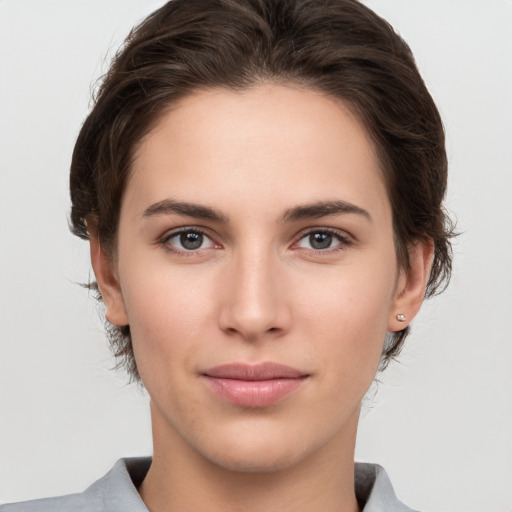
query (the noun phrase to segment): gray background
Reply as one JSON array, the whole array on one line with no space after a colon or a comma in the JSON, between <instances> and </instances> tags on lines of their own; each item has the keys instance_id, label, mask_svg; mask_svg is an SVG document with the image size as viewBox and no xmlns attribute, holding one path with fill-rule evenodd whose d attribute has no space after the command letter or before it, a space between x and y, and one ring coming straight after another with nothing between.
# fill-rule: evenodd
<instances>
[{"instance_id":1,"label":"gray background","mask_svg":"<svg viewBox=\"0 0 512 512\"><path fill-rule=\"evenodd\" d=\"M108 58L134 23L164 2L144 0L0 0L0 502L79 491L108 470L118 457L151 453L148 399L121 375L108 370L113 365L92 298L75 283L89 279L88 247L67 232L67 173L74 139L88 108L91 84L107 69ZM413 326L414 332L400 361L383 374L375 398L366 402L357 449L357 459L385 465L400 498L416 509L434 511L512 511L512 371L512 337L510 333L512 278L512 2L508 0L373 0L366 3L390 21L411 45L424 77L445 119L451 169L447 207L456 214L462 235L457 243L454 279L446 294L427 303Z\"/></svg>"}]
</instances>

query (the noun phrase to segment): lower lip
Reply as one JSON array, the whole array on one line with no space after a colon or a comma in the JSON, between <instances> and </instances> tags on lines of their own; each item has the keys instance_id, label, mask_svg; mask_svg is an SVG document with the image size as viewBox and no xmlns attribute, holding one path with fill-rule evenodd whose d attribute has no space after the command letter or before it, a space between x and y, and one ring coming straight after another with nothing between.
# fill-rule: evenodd
<instances>
[{"instance_id":1,"label":"lower lip","mask_svg":"<svg viewBox=\"0 0 512 512\"><path fill-rule=\"evenodd\" d=\"M239 406L244 407L256 408L269 406L276 403L289 395L299 388L306 379L306 377L298 378L280 378L257 381L251 381L204 376L209 385L213 391L227 401Z\"/></svg>"}]
</instances>

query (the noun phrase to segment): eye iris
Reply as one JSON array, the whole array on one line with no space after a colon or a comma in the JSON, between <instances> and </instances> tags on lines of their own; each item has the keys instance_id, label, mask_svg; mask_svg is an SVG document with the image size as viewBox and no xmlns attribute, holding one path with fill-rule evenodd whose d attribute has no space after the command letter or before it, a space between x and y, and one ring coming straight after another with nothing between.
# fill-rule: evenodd
<instances>
[{"instance_id":1,"label":"eye iris","mask_svg":"<svg viewBox=\"0 0 512 512\"><path fill-rule=\"evenodd\" d=\"M311 245L314 249L325 249L331 247L333 235L326 233L315 233L309 236L309 240Z\"/></svg>"},{"instance_id":2,"label":"eye iris","mask_svg":"<svg viewBox=\"0 0 512 512\"><path fill-rule=\"evenodd\" d=\"M195 232L189 232L180 234L180 242L182 246L186 249L190 250L194 250L200 248L203 242L203 234Z\"/></svg>"}]
</instances>

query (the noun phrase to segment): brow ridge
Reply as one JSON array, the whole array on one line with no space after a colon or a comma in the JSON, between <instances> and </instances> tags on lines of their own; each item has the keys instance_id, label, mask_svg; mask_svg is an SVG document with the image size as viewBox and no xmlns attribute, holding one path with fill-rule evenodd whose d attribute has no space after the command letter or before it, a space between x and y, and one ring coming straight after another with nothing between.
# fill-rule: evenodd
<instances>
[{"instance_id":1,"label":"brow ridge","mask_svg":"<svg viewBox=\"0 0 512 512\"><path fill-rule=\"evenodd\" d=\"M286 210L282 217L282 222L291 222L301 220L318 218L332 215L345 214L352 214L361 215L371 221L372 219L368 211L360 207L348 202L340 200L333 201L322 201L293 207ZM153 204L143 211L143 217L149 217L163 215L175 214L187 216L200 219L216 221L224 224L228 222L228 217L220 211L214 208L192 203L178 201L168 198Z\"/></svg>"},{"instance_id":2,"label":"brow ridge","mask_svg":"<svg viewBox=\"0 0 512 512\"><path fill-rule=\"evenodd\" d=\"M336 200L332 201L322 201L304 205L300 205L286 210L282 218L284 222L318 218L326 216L341 214L352 214L361 215L371 221L372 219L368 211L360 207L348 202L340 200Z\"/></svg>"},{"instance_id":3,"label":"brow ridge","mask_svg":"<svg viewBox=\"0 0 512 512\"><path fill-rule=\"evenodd\" d=\"M224 223L228 222L228 217L218 210L213 208L198 204L178 201L169 198L158 202L145 209L143 213L143 217L149 217L163 215L175 214Z\"/></svg>"}]
</instances>

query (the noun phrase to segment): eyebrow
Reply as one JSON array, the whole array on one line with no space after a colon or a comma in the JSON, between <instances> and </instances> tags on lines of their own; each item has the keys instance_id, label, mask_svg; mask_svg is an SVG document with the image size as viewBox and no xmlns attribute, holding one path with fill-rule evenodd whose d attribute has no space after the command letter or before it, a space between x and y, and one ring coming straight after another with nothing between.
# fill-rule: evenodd
<instances>
[{"instance_id":1,"label":"eyebrow","mask_svg":"<svg viewBox=\"0 0 512 512\"><path fill-rule=\"evenodd\" d=\"M177 214L206 220L210 220L222 223L227 223L229 218L221 212L213 208L192 203L176 201L172 199L165 199L148 207L143 213L143 217L150 217L162 215Z\"/></svg>"},{"instance_id":2,"label":"eyebrow","mask_svg":"<svg viewBox=\"0 0 512 512\"><path fill-rule=\"evenodd\" d=\"M286 210L281 218L282 222L291 222L301 220L319 218L326 216L342 214L354 214L362 216L371 221L372 219L368 211L362 208L347 202L339 200L333 201L322 201L294 207ZM228 217L217 209L193 203L176 201L172 199L165 199L150 206L142 212L143 217L150 217L164 215L174 214L187 216L199 219L210 220L225 224L228 223Z\"/></svg>"},{"instance_id":3,"label":"eyebrow","mask_svg":"<svg viewBox=\"0 0 512 512\"><path fill-rule=\"evenodd\" d=\"M372 222L372 218L368 211L356 205L340 200L333 201L324 201L298 206L288 209L284 214L282 220L285 221L293 221L318 218L326 216L341 214L354 214L362 216Z\"/></svg>"}]
</instances>

